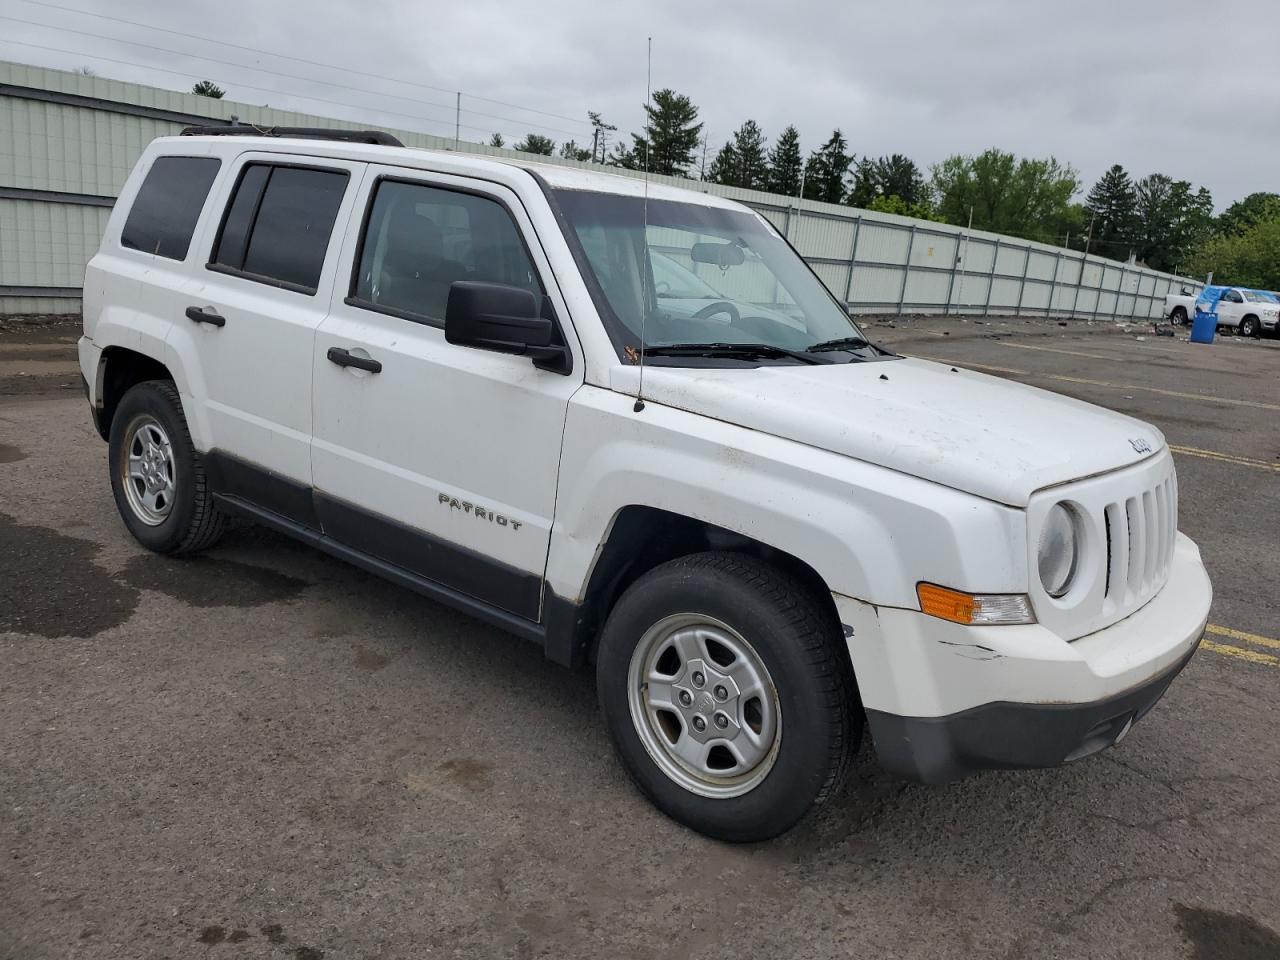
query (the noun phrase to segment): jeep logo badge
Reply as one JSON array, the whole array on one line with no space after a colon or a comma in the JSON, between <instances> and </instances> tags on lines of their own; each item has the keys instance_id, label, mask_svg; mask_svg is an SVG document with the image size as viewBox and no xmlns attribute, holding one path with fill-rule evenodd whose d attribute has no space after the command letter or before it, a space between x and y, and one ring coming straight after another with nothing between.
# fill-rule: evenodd
<instances>
[{"instance_id":1,"label":"jeep logo badge","mask_svg":"<svg viewBox=\"0 0 1280 960\"><path fill-rule=\"evenodd\" d=\"M1134 450L1138 453L1147 453L1151 451L1151 446L1148 440L1144 438L1131 438L1129 441Z\"/></svg>"}]
</instances>

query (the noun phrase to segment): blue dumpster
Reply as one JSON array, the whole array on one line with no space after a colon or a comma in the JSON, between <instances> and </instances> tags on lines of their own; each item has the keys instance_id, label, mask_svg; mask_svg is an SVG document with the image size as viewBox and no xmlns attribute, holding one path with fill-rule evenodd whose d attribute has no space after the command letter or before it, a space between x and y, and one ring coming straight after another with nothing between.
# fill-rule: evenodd
<instances>
[{"instance_id":1,"label":"blue dumpster","mask_svg":"<svg viewBox=\"0 0 1280 960\"><path fill-rule=\"evenodd\" d=\"M1194 309L1191 334L1189 338L1191 342L1211 344L1215 336L1218 322L1217 305L1226 288L1221 286L1206 286L1201 292L1194 305Z\"/></svg>"},{"instance_id":2,"label":"blue dumpster","mask_svg":"<svg viewBox=\"0 0 1280 960\"><path fill-rule=\"evenodd\" d=\"M1218 319L1217 311L1207 312L1197 310L1194 315L1191 333L1189 338L1190 342L1210 344L1214 341Z\"/></svg>"}]
</instances>

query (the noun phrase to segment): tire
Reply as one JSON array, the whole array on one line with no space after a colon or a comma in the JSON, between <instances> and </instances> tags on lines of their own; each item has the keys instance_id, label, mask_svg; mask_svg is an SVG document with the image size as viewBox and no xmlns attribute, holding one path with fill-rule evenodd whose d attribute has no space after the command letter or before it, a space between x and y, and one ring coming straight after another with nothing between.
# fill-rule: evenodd
<instances>
[{"instance_id":1,"label":"tire","mask_svg":"<svg viewBox=\"0 0 1280 960\"><path fill-rule=\"evenodd\" d=\"M121 400L112 419L109 441L110 480L117 507L128 531L147 549L164 554L190 553L210 547L222 533L225 517L214 507L202 459L194 448L177 390L171 381L148 381L133 386ZM136 475L126 476L132 468Z\"/></svg>"},{"instance_id":2,"label":"tire","mask_svg":"<svg viewBox=\"0 0 1280 960\"><path fill-rule=\"evenodd\" d=\"M1246 316L1242 320L1238 330L1239 335L1245 337L1257 337L1260 329L1260 324L1257 318L1253 316Z\"/></svg>"},{"instance_id":3,"label":"tire","mask_svg":"<svg viewBox=\"0 0 1280 960\"><path fill-rule=\"evenodd\" d=\"M672 561L645 574L622 595L607 619L597 651L597 690L608 734L633 781L656 806L673 819L709 837L734 842L761 841L784 833L840 786L860 739L863 717L840 625L805 587L781 571L752 557L708 552ZM697 770L685 761L702 748L703 761ZM695 729L700 716L704 733Z\"/></svg>"},{"instance_id":4,"label":"tire","mask_svg":"<svg viewBox=\"0 0 1280 960\"><path fill-rule=\"evenodd\" d=\"M1171 321L1175 325L1185 325L1187 321L1187 315L1186 311L1183 307L1179 306L1174 308L1170 316Z\"/></svg>"}]
</instances>

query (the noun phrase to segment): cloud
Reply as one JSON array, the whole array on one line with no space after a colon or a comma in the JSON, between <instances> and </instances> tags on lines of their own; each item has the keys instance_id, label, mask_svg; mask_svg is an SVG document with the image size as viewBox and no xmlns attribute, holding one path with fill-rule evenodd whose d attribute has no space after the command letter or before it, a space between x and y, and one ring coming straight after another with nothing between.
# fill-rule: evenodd
<instances>
[{"instance_id":1,"label":"cloud","mask_svg":"<svg viewBox=\"0 0 1280 960\"><path fill-rule=\"evenodd\" d=\"M223 0L216 7L163 0L132 0L98 8L114 17L334 65L332 70L67 11L67 6L90 9L89 0L58 0L63 6L12 0L5 15L49 26L3 21L0 57L63 67L89 64L102 75L185 89L191 75L215 79L235 99L452 134L455 93L462 90L464 138L481 140L498 130L511 142L530 130L563 139L590 140L585 111L599 110L625 134L641 125L647 36L654 37L654 87L673 87L693 98L706 122L711 155L742 121L752 117L772 136L794 122L809 150L839 126L858 155L903 152L925 166L955 152L973 153L993 145L1027 155L1052 155L1077 167L1087 185L1117 161L1137 176L1158 171L1210 187L1220 207L1255 190L1278 190L1274 159L1280 149L1280 86L1274 79L1274 38L1280 31L1280 7L1271 0L1233 0L1210 8L1192 0L1080 0L1071 4L1002 0L885 3L650 0L632 5L585 0L433 2L371 0L361 3ZM78 52L62 53L7 42L22 41Z\"/></svg>"}]
</instances>

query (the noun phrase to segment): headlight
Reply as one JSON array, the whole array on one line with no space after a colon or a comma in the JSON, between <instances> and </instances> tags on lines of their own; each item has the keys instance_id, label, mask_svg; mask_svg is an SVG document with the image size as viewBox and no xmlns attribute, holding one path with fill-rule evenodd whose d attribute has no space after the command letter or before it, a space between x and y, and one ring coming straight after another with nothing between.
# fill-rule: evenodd
<instances>
[{"instance_id":1,"label":"headlight","mask_svg":"<svg viewBox=\"0 0 1280 960\"><path fill-rule=\"evenodd\" d=\"M1046 516L1041 530L1038 553L1038 569L1041 582L1045 590L1051 597L1058 598L1066 594L1071 587L1077 566L1078 548L1077 521L1072 509L1061 502L1053 506Z\"/></svg>"}]
</instances>

